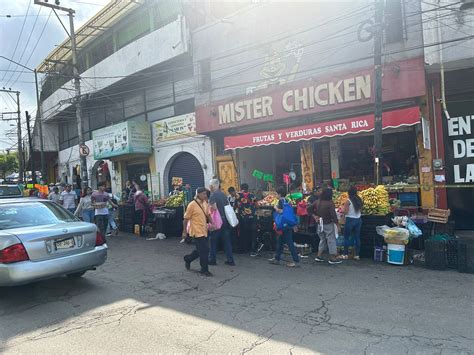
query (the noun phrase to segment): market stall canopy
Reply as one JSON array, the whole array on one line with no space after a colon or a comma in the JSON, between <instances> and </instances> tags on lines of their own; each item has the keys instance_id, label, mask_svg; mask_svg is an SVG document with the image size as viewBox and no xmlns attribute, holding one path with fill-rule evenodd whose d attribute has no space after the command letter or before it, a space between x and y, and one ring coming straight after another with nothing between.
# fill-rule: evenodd
<instances>
[{"instance_id":1,"label":"market stall canopy","mask_svg":"<svg viewBox=\"0 0 474 355\"><path fill-rule=\"evenodd\" d=\"M342 136L364 132L370 132L374 130L374 114L316 123L297 127L286 128L275 130L251 133L243 135L224 137L224 146L226 150L233 149L272 145L277 144L311 140L338 136ZM392 128L396 128L404 126L411 126L420 123L420 114L419 107L411 107L407 108L384 112L382 120L383 124L383 129Z\"/></svg>"}]
</instances>

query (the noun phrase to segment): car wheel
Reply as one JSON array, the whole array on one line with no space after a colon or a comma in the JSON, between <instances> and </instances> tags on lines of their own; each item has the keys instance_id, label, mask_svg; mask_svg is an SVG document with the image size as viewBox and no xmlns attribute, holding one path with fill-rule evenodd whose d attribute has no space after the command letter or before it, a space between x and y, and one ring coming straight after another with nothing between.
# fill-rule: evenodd
<instances>
[{"instance_id":1,"label":"car wheel","mask_svg":"<svg viewBox=\"0 0 474 355\"><path fill-rule=\"evenodd\" d=\"M76 279L82 277L86 272L87 271L84 271L75 273L69 274L67 274L67 277L71 279Z\"/></svg>"}]
</instances>

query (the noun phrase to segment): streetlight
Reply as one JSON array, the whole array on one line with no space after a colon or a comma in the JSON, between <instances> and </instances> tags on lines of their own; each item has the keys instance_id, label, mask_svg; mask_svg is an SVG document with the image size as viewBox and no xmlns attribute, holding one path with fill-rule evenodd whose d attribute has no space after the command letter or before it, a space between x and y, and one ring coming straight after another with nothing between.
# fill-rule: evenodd
<instances>
[{"instance_id":1,"label":"streetlight","mask_svg":"<svg viewBox=\"0 0 474 355\"><path fill-rule=\"evenodd\" d=\"M17 62L5 57L0 55L0 57L21 67L29 71L34 73L35 81L35 87L37 104L37 108L39 115L39 123L40 147L41 174L42 180L46 180L47 175L45 170L44 163L44 145L42 125L43 114L42 111L42 106L40 100L38 84L37 73L36 69L32 69L25 66ZM33 152L30 153L33 154Z\"/></svg>"}]
</instances>

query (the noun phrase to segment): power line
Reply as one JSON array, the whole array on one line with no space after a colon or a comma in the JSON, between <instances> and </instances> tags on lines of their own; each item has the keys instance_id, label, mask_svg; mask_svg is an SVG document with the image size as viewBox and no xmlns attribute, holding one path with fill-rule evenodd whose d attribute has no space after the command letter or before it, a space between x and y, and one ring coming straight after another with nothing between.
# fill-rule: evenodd
<instances>
[{"instance_id":1,"label":"power line","mask_svg":"<svg viewBox=\"0 0 474 355\"><path fill-rule=\"evenodd\" d=\"M28 0L28 6L24 20L15 46L14 51L11 57L13 59L16 53L23 31L28 15L31 4L31 2L32 1ZM6 75L6 73L5 72L1 80L3 82ZM8 69L9 69L11 65L11 62L9 62L7 70Z\"/></svg>"}]
</instances>

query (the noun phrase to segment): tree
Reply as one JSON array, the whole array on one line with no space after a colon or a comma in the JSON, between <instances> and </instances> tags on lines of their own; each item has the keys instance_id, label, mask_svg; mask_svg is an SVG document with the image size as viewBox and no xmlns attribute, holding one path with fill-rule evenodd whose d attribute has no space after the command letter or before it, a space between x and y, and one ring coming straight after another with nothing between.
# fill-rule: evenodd
<instances>
[{"instance_id":1,"label":"tree","mask_svg":"<svg viewBox=\"0 0 474 355\"><path fill-rule=\"evenodd\" d=\"M18 160L16 156L12 154L13 155L7 154L2 154L4 155L0 155L0 173L3 179L5 179L8 173L10 173L14 172L18 170Z\"/></svg>"}]
</instances>

